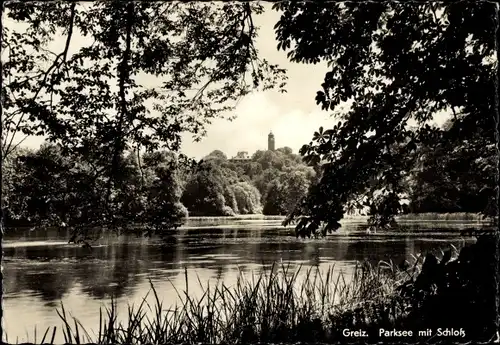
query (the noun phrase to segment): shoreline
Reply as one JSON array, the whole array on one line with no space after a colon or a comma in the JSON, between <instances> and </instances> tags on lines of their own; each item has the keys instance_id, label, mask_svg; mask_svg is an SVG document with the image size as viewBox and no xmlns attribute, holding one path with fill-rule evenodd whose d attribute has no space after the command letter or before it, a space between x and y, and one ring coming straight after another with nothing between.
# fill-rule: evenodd
<instances>
[{"instance_id":1,"label":"shoreline","mask_svg":"<svg viewBox=\"0 0 500 345\"><path fill-rule=\"evenodd\" d=\"M486 223L490 221L489 219L485 219L481 214L477 213L460 212L458 213L412 213L395 216L396 221L413 222L423 221L450 222L450 221L455 222L465 221ZM248 214L244 215L224 216L188 216L186 219L190 221L217 220L284 220L287 216L274 215L252 214ZM362 215L357 215L353 216L349 215L341 219L340 222L347 221L367 221L370 216Z\"/></svg>"}]
</instances>

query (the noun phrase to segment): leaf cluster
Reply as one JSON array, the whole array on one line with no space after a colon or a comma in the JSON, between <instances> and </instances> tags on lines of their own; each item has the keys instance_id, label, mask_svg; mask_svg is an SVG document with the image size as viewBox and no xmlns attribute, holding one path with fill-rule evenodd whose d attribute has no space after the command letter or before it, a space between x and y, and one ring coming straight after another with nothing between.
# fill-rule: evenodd
<instances>
[{"instance_id":1,"label":"leaf cluster","mask_svg":"<svg viewBox=\"0 0 500 345\"><path fill-rule=\"evenodd\" d=\"M480 160L480 144L495 145L496 126L495 100L496 94L495 31L497 26L498 10L494 4L461 2L441 3L360 2L320 4L311 2L297 3L280 2L272 6L282 15L275 28L279 49L286 50L291 61L310 64L325 62L330 66L315 100L323 109L335 112L346 101L351 107L332 128L319 130L308 145L304 145L300 152L306 161L320 172L320 180L297 209L290 214L285 224L297 221L297 233L306 237L322 229L326 232L337 229L347 207L364 205L366 199L373 212L381 215L381 224L391 223L391 215L401 210L401 195L407 191L408 179L424 152L438 143L443 143L442 156L449 154L453 145L459 146L465 141L478 143L471 154ZM447 112L452 115L448 128L434 127L431 122L439 112ZM390 198L376 201L372 193L386 189ZM498 155L497 147L489 157L494 160ZM445 169L449 172L455 167L448 165Z\"/></svg>"}]
</instances>

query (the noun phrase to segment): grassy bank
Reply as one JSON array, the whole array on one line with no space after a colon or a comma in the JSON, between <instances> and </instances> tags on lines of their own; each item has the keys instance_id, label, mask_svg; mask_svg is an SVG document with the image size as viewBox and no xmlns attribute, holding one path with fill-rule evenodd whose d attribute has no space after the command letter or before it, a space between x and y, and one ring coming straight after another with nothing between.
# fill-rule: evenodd
<instances>
[{"instance_id":1,"label":"grassy bank","mask_svg":"<svg viewBox=\"0 0 500 345\"><path fill-rule=\"evenodd\" d=\"M481 222L486 221L481 214L477 213L457 212L455 213L419 213L405 214L397 216L395 220L402 221L474 221Z\"/></svg>"}]
</instances>

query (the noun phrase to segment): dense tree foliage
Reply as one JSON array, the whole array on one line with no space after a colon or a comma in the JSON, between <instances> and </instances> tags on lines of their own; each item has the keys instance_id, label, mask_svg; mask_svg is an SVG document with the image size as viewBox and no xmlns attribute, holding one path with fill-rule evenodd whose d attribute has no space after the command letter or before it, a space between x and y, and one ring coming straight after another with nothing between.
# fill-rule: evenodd
<instances>
[{"instance_id":1,"label":"dense tree foliage","mask_svg":"<svg viewBox=\"0 0 500 345\"><path fill-rule=\"evenodd\" d=\"M75 186L59 186L63 188L78 188L79 184L91 183L87 189L98 188L97 195L88 196L96 208L94 217L112 223L126 217L113 211L121 209L130 190L139 188L144 180L130 182L122 173L123 163L130 173L137 168L129 161L123 162L125 152L145 150L149 152L160 150L178 151L182 132L192 133L195 139L201 139L206 125L213 119L227 114L241 97L256 88L266 89L284 81L283 70L258 58L254 43L257 32L251 16L262 12L262 6L256 3L211 3L95 1L91 3L61 2L38 2L28 5L16 2L2 2L2 96L3 106L1 156L2 165L26 135L45 135L49 141L57 144L62 156L76 158L84 167L75 167L73 163L62 161L52 168L63 174L77 174ZM165 202L161 213L168 219L166 208L172 206L173 215L178 211L175 203ZM62 43L60 51L52 51L57 42ZM123 187L123 179L132 184ZM50 173L29 171L36 175ZM154 193L144 198L158 198ZM40 188L57 187L48 185Z\"/></svg>"},{"instance_id":2,"label":"dense tree foliage","mask_svg":"<svg viewBox=\"0 0 500 345\"><path fill-rule=\"evenodd\" d=\"M459 146L447 141L435 147L427 147L421 150L421 157L413 172L411 182L409 211L417 213L422 212L482 212L487 215L495 215L494 199L495 173L495 147L493 143L483 147L474 147L474 142L464 141Z\"/></svg>"},{"instance_id":3,"label":"dense tree foliage","mask_svg":"<svg viewBox=\"0 0 500 345\"><path fill-rule=\"evenodd\" d=\"M274 151L257 151L249 161L228 160L226 155L218 149L204 157L188 180L182 199L183 204L189 209L191 215L227 215L261 213L272 215L283 215L292 210L296 202L306 195L309 186L314 176L313 170L305 165L299 156L292 153L291 148L285 148ZM276 185L281 186L276 190Z\"/></svg>"},{"instance_id":4,"label":"dense tree foliage","mask_svg":"<svg viewBox=\"0 0 500 345\"><path fill-rule=\"evenodd\" d=\"M318 131L311 142L300 150L306 161L320 171L320 180L310 190L308 195L288 218L286 223L297 221L297 233L306 236L321 230L325 233L337 229L346 210L351 207L368 206L376 217L371 220L376 225L383 226L392 222L394 214L402 210L402 199L408 191L408 177L416 170L412 205L417 211L479 210L486 215L497 215L498 190L495 179L498 174L497 115L498 108L495 102L497 96L496 29L498 25L498 6L491 2L411 3L393 2L347 2L326 4L311 2L279 2L273 8L282 14L275 27L279 49L287 50L290 61L304 63L327 62L330 67L315 101L324 109L336 111L343 100L352 102L350 109L333 128ZM428 187L429 182L435 190L431 198L438 196L443 204L427 209L422 205L430 200L418 189ZM451 114L450 125L440 129L428 122L443 110ZM442 181L429 181L436 173Z\"/></svg>"},{"instance_id":5,"label":"dense tree foliage","mask_svg":"<svg viewBox=\"0 0 500 345\"><path fill-rule=\"evenodd\" d=\"M297 166L293 167L288 167L278 173L276 177L270 181L266 188L265 194L264 214L274 214L285 215L294 209L296 205L303 197L307 195L308 190L314 177L314 172L310 169L304 166Z\"/></svg>"},{"instance_id":6,"label":"dense tree foliage","mask_svg":"<svg viewBox=\"0 0 500 345\"><path fill-rule=\"evenodd\" d=\"M74 229L85 238L86 232L81 230L102 226L121 229L133 227L139 227L150 232L179 226L188 213L193 216L224 216L240 214L258 214L263 213L274 215L283 215L292 210L296 202L306 195L309 186L315 173L289 150L273 152L260 161L238 162L228 160L222 151L214 151L194 166L187 165L185 160L169 151L158 151L142 153L132 151L120 156L119 167L121 173L113 185L111 196L112 202L106 203L106 180L94 174L94 167L75 156L65 155L59 145L45 144L36 151L19 150L10 156L5 167L7 173L4 194L8 211L7 226L62 226ZM264 183L262 177L271 171L273 178ZM247 175L248 166L257 166L254 170L252 176ZM105 219L109 211L115 214L112 221ZM284 170L278 170L269 164L271 160ZM287 162L296 162L289 166ZM110 211L105 207L114 207Z\"/></svg>"},{"instance_id":7,"label":"dense tree foliage","mask_svg":"<svg viewBox=\"0 0 500 345\"><path fill-rule=\"evenodd\" d=\"M142 190L145 195L143 204L140 213L136 214L135 222L141 224L141 223L150 224L157 228L165 229L169 226L177 227L181 225L181 221L188 215L188 211L180 201L183 189L183 183L182 179L188 169L184 161L180 160L176 155L171 152L163 151L158 151L148 154L147 152L143 157L143 165L141 168L141 157L134 159L135 168L139 167L141 180ZM144 180L145 174L150 179Z\"/></svg>"},{"instance_id":8,"label":"dense tree foliage","mask_svg":"<svg viewBox=\"0 0 500 345\"><path fill-rule=\"evenodd\" d=\"M60 147L53 144L44 144L37 151L19 152L9 158L10 163L5 169L8 173L6 177L5 198L7 213L7 226L62 226L75 230L75 235L80 235L76 240L88 239L90 229L101 227L119 229L128 228L138 225L148 232L179 226L182 219L187 216L187 210L180 202L182 186L179 176L181 165L176 155L169 152L153 152L138 158L134 152L120 157L119 166L121 173L114 184L111 195L112 203L106 203L106 181L93 173L93 167L71 156L63 155ZM112 220L104 218L110 213L115 215Z\"/></svg>"},{"instance_id":9,"label":"dense tree foliage","mask_svg":"<svg viewBox=\"0 0 500 345\"><path fill-rule=\"evenodd\" d=\"M210 216L211 215L231 215L231 208L226 208L226 201L224 195L228 186L232 181L225 178L224 173L229 171L220 168L216 161L208 160L201 163L198 168L188 181L181 199L183 203L190 210L192 215Z\"/></svg>"},{"instance_id":10,"label":"dense tree foliage","mask_svg":"<svg viewBox=\"0 0 500 345\"><path fill-rule=\"evenodd\" d=\"M118 139L119 151L139 145L155 149L160 146L175 150L180 143L178 134L183 131L192 132L199 138L210 119L220 116L234 105L226 101L234 101L249 92L254 85L270 86L282 71L258 58L253 42L257 32L252 20L252 14L262 13L262 6L255 4L233 3L229 4L183 3L176 2L168 3L102 2L98 1L86 5L66 2L48 3L35 3L30 6L18 3L7 2L5 13L10 25L4 26L3 48L8 56L4 65L5 131L21 130L25 133L45 134L52 140L64 143L64 147L77 150L114 151ZM51 53L49 45L52 41L62 39L57 34L63 34L64 50L59 54ZM139 77L147 77L149 85L139 85Z\"/></svg>"}]
</instances>

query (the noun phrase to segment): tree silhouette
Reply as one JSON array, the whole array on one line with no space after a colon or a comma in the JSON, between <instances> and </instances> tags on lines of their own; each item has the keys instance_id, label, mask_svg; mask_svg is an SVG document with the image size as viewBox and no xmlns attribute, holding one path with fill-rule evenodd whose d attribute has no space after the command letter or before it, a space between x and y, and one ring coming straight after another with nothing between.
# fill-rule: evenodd
<instances>
[{"instance_id":1,"label":"tree silhouette","mask_svg":"<svg viewBox=\"0 0 500 345\"><path fill-rule=\"evenodd\" d=\"M498 155L496 85L498 81L496 55L498 16L498 5L490 2L471 3L467 2L438 3L350 2L322 4L311 2L296 3L280 2L272 6L282 14L275 27L279 49L286 50L291 61L312 64L324 61L330 66L315 100L323 109L335 112L342 102L351 101L351 108L333 128L318 131L310 143L302 147L301 152L307 162L320 170L320 182L312 187L308 196L289 216L285 223L298 221L296 229L299 234L308 236L322 228L324 233L337 229L348 205L373 207L381 213L378 225L385 225L393 221L393 215L401 210L401 198L406 191L407 176L416 165L424 147L442 150L442 155L448 155L451 149L466 146L475 159L489 165L483 172L498 175ZM498 199L497 181L493 178L487 179L484 196L494 205ZM430 122L438 113L444 111L451 113L450 128L439 128ZM498 214L485 209L484 214Z\"/></svg>"},{"instance_id":2,"label":"tree silhouette","mask_svg":"<svg viewBox=\"0 0 500 345\"><path fill-rule=\"evenodd\" d=\"M2 95L3 105L1 155L1 163L24 140L18 136L45 135L50 142L58 144L63 154L90 165L95 178L104 180L105 197L103 201L105 216L99 214L100 219L113 222L117 201L113 193L119 181L121 157L129 152L145 150L149 152L164 149L175 152L179 149L182 131L191 133L197 141L203 136L205 125L233 109L239 99L254 89L272 87L284 81L283 70L258 58L254 42L257 32L251 16L262 12L262 6L255 3L221 3L133 2L112 1L81 4L68 2L39 2L27 4L2 1L2 42ZM52 51L53 42L63 40L61 51Z\"/></svg>"}]
</instances>

